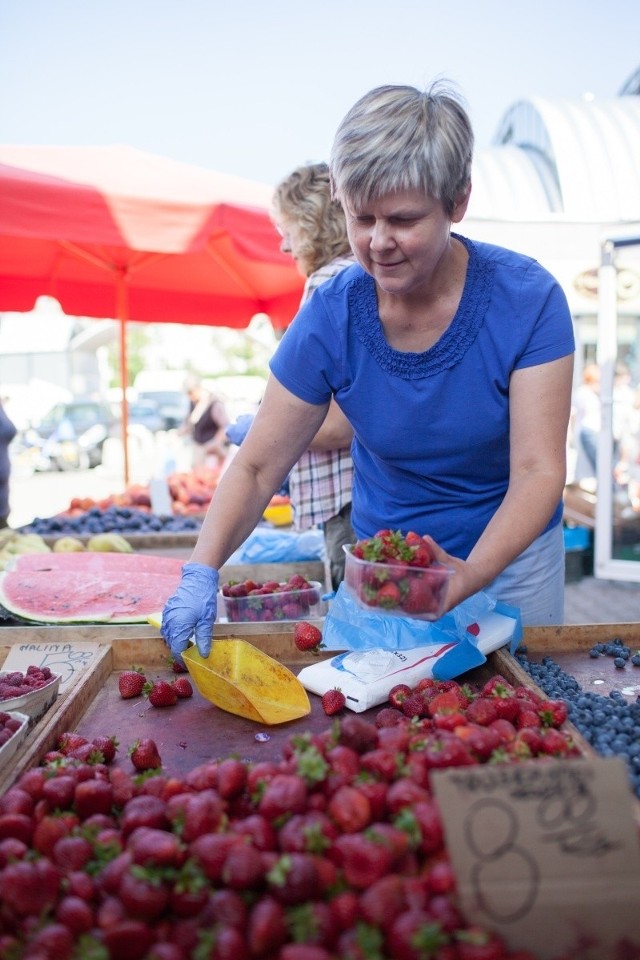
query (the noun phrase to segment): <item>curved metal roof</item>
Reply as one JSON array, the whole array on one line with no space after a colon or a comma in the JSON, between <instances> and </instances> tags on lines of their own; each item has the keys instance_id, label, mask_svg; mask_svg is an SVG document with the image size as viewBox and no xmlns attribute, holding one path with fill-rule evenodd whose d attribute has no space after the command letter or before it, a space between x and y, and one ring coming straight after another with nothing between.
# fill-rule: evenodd
<instances>
[{"instance_id":1,"label":"curved metal roof","mask_svg":"<svg viewBox=\"0 0 640 960\"><path fill-rule=\"evenodd\" d=\"M624 96L619 98L583 100L533 98L515 103L505 114L495 138L495 145L477 154L474 163L472 196L468 215L472 217L513 220L530 218L543 219L550 214L577 221L604 222L640 221L640 96Z\"/></svg>"}]
</instances>

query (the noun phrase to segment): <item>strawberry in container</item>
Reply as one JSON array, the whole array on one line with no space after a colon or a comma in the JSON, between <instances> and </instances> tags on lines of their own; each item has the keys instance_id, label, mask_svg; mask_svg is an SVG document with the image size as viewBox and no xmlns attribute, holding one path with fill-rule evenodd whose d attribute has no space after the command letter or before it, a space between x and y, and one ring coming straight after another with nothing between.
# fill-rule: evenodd
<instances>
[{"instance_id":1,"label":"strawberry in container","mask_svg":"<svg viewBox=\"0 0 640 960\"><path fill-rule=\"evenodd\" d=\"M221 590L226 617L229 622L268 622L306 619L320 616L321 584L317 581L310 581L300 574L294 574L286 581L272 581L259 582L249 579L242 581L229 581L223 584Z\"/></svg>"}]
</instances>

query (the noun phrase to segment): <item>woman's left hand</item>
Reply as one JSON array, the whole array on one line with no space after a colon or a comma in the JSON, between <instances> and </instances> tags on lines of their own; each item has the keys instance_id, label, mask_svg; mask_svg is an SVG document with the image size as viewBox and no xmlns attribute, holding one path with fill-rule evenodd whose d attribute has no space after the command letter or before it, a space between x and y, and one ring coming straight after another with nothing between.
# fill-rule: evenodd
<instances>
[{"instance_id":1,"label":"woman's left hand","mask_svg":"<svg viewBox=\"0 0 640 960\"><path fill-rule=\"evenodd\" d=\"M479 575L479 571L470 563L447 553L444 549L440 547L432 537L427 535L423 538L430 545L436 562L448 567L454 571L448 585L446 597L444 613L452 609L470 596L482 589L486 585Z\"/></svg>"}]
</instances>

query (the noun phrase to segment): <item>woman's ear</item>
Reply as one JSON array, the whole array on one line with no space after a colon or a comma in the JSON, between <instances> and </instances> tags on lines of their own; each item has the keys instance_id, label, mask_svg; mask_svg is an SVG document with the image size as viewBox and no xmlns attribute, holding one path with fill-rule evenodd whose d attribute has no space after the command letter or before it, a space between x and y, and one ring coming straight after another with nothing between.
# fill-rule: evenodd
<instances>
[{"instance_id":1,"label":"woman's ear","mask_svg":"<svg viewBox=\"0 0 640 960\"><path fill-rule=\"evenodd\" d=\"M451 223L457 223L461 221L466 213L470 198L471 190L471 182L469 182L463 193L459 197L455 204L451 219Z\"/></svg>"}]
</instances>

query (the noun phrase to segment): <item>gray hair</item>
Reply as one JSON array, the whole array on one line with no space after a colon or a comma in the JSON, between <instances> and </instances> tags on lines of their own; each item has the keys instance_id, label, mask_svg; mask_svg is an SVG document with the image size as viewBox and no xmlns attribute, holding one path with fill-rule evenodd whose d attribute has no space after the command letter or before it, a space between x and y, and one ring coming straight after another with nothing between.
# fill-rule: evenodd
<instances>
[{"instance_id":1,"label":"gray hair","mask_svg":"<svg viewBox=\"0 0 640 960\"><path fill-rule=\"evenodd\" d=\"M338 127L331 153L329 165L334 195L342 201L346 200L358 206L400 190L417 189L441 202L449 216L470 185L474 136L470 120L461 98L447 82L436 81L424 92L407 85L382 85L364 95L348 112Z\"/></svg>"}]
</instances>

